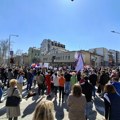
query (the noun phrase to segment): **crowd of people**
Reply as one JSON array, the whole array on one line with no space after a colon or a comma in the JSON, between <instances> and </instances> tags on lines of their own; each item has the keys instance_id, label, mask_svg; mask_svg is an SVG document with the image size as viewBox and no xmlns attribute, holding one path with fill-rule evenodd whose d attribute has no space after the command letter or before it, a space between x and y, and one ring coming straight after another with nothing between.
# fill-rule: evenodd
<instances>
[{"instance_id":1,"label":"crowd of people","mask_svg":"<svg viewBox=\"0 0 120 120\"><path fill-rule=\"evenodd\" d=\"M92 100L96 98L96 91L103 100L104 98L105 112L105 120L119 120L120 118L120 81L119 83L120 73L119 68L85 68L84 70L77 72L73 70L65 69L55 69L57 70L50 69L32 68L24 67L22 68L0 68L0 102L2 97L4 88L7 87L7 96L10 96L14 88L17 88L14 93L15 96L22 98L23 85L24 85L26 81L26 90L29 94L33 89L37 89L37 94L40 96L47 94L47 97L51 97L51 93L54 93L54 98L59 100L59 102L64 103L65 99L65 95L67 96L68 116L70 120L87 120L90 114L89 107L92 103ZM36 107L34 113L33 120L54 120L53 112L54 106L52 102L53 101L41 101ZM7 107L7 116L9 120L17 120L20 115L20 105L16 107Z\"/></svg>"}]
</instances>

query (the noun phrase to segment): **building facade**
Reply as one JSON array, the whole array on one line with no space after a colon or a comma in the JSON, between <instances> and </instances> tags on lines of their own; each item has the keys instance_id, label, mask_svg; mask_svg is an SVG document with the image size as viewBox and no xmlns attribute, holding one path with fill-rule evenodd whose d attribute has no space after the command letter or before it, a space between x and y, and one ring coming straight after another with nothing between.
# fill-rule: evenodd
<instances>
[{"instance_id":1,"label":"building facade","mask_svg":"<svg viewBox=\"0 0 120 120\"><path fill-rule=\"evenodd\" d=\"M117 63L116 61L117 66L120 66L120 52L118 51L116 51L117 57L116 56Z\"/></svg>"},{"instance_id":2,"label":"building facade","mask_svg":"<svg viewBox=\"0 0 120 120\"><path fill-rule=\"evenodd\" d=\"M33 63L39 63L41 60L41 55L40 48L32 47L30 47L28 51L28 57L29 65Z\"/></svg>"},{"instance_id":3,"label":"building facade","mask_svg":"<svg viewBox=\"0 0 120 120\"><path fill-rule=\"evenodd\" d=\"M103 48L97 48L89 49L90 52L95 54L103 56L102 65L105 66L109 66L110 64L110 58L112 61L112 58L110 57L112 57L108 49L101 47Z\"/></svg>"},{"instance_id":4,"label":"building facade","mask_svg":"<svg viewBox=\"0 0 120 120\"><path fill-rule=\"evenodd\" d=\"M89 65L94 67L101 66L102 62L103 62L102 59L103 61L103 56L99 55L92 54L88 51L80 50L82 51L70 51L62 53L48 55L44 55L42 58L42 62L45 63L49 63L53 66L64 66L64 65L68 66L75 67L75 56L76 52L79 53L81 53L83 58L84 65ZM93 60L93 58L96 58L96 60Z\"/></svg>"},{"instance_id":5,"label":"building facade","mask_svg":"<svg viewBox=\"0 0 120 120\"><path fill-rule=\"evenodd\" d=\"M24 54L14 56L14 64L17 66L28 66L29 65L28 54L26 53L22 53Z\"/></svg>"},{"instance_id":6,"label":"building facade","mask_svg":"<svg viewBox=\"0 0 120 120\"><path fill-rule=\"evenodd\" d=\"M92 53L99 54L97 55L102 55L103 57L103 65L106 66L119 66L120 64L120 51L118 51L110 49L109 50L105 48L96 48L88 50Z\"/></svg>"},{"instance_id":7,"label":"building facade","mask_svg":"<svg viewBox=\"0 0 120 120\"><path fill-rule=\"evenodd\" d=\"M48 55L53 54L62 53L68 51L65 49L65 45L60 43L56 41L53 41L49 39L44 39L41 44L40 51L41 49L41 54L43 55L50 54Z\"/></svg>"},{"instance_id":8,"label":"building facade","mask_svg":"<svg viewBox=\"0 0 120 120\"><path fill-rule=\"evenodd\" d=\"M22 55L22 62L24 66L28 66L29 64L28 60L29 62L28 55L29 54L25 53L23 54Z\"/></svg>"}]
</instances>

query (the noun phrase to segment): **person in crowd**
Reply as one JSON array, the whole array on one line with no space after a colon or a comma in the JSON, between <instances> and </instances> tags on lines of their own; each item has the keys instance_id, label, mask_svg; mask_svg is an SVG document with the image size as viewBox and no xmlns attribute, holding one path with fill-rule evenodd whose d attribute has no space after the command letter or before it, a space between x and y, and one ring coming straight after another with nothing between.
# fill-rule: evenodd
<instances>
[{"instance_id":1,"label":"person in crowd","mask_svg":"<svg viewBox=\"0 0 120 120\"><path fill-rule=\"evenodd\" d=\"M116 70L112 70L110 74L110 78L111 82L114 78L118 78Z\"/></svg>"},{"instance_id":2,"label":"person in crowd","mask_svg":"<svg viewBox=\"0 0 120 120\"><path fill-rule=\"evenodd\" d=\"M45 81L47 88L47 93L48 97L52 96L50 95L51 91L51 74L49 70L48 72L45 76Z\"/></svg>"},{"instance_id":3,"label":"person in crowd","mask_svg":"<svg viewBox=\"0 0 120 120\"><path fill-rule=\"evenodd\" d=\"M82 93L85 95L87 103L86 106L86 118L89 118L89 114L91 109L92 109L92 92L93 88L92 84L88 81L90 79L86 76L84 77L85 81L82 85L81 83Z\"/></svg>"},{"instance_id":4,"label":"person in crowd","mask_svg":"<svg viewBox=\"0 0 120 120\"><path fill-rule=\"evenodd\" d=\"M48 100L44 100L46 101L40 101L37 105L34 112L33 119L31 120L54 120L54 116L53 112L54 108L53 102Z\"/></svg>"},{"instance_id":5,"label":"person in crowd","mask_svg":"<svg viewBox=\"0 0 120 120\"><path fill-rule=\"evenodd\" d=\"M51 92L54 92L54 84L53 81L54 73L51 69Z\"/></svg>"},{"instance_id":6,"label":"person in crowd","mask_svg":"<svg viewBox=\"0 0 120 120\"><path fill-rule=\"evenodd\" d=\"M117 94L115 89L113 85L111 84L106 84L104 90L105 93L104 96L105 112L105 119L108 120L120 120L120 96Z\"/></svg>"},{"instance_id":7,"label":"person in crowd","mask_svg":"<svg viewBox=\"0 0 120 120\"><path fill-rule=\"evenodd\" d=\"M3 84L4 82L4 74L5 68L0 68L0 78L2 81Z\"/></svg>"},{"instance_id":8,"label":"person in crowd","mask_svg":"<svg viewBox=\"0 0 120 120\"><path fill-rule=\"evenodd\" d=\"M18 116L20 116L20 105L16 106L13 107L11 106L11 107L6 107L6 110L7 110L7 118L8 118L8 120L18 120ZM13 96L17 96L17 97L20 97L22 99L22 97L18 89L17 89L17 80L16 79L12 79L10 80L10 88L7 90L7 96L11 96L12 93L13 93ZM13 90L15 91L13 92ZM15 90L14 89L15 89ZM13 101L14 102L14 101Z\"/></svg>"},{"instance_id":9,"label":"person in crowd","mask_svg":"<svg viewBox=\"0 0 120 120\"><path fill-rule=\"evenodd\" d=\"M36 86L37 81L36 80L37 72L35 68L33 70L33 77L34 89Z\"/></svg>"},{"instance_id":10,"label":"person in crowd","mask_svg":"<svg viewBox=\"0 0 120 120\"><path fill-rule=\"evenodd\" d=\"M11 68L9 68L8 71L8 77L7 86L9 89L9 84L10 80L14 78L14 76Z\"/></svg>"},{"instance_id":11,"label":"person in crowd","mask_svg":"<svg viewBox=\"0 0 120 120\"><path fill-rule=\"evenodd\" d=\"M77 73L77 77L78 83L80 81L81 77L81 71L78 71Z\"/></svg>"},{"instance_id":12,"label":"person in crowd","mask_svg":"<svg viewBox=\"0 0 120 120\"><path fill-rule=\"evenodd\" d=\"M87 75L84 73L82 73L81 78L79 82L81 84L83 84L85 81L84 77Z\"/></svg>"},{"instance_id":13,"label":"person in crowd","mask_svg":"<svg viewBox=\"0 0 120 120\"><path fill-rule=\"evenodd\" d=\"M18 80L17 85L17 86L22 96L22 91L24 79L24 73L21 69L21 71L19 71L17 78L17 82Z\"/></svg>"},{"instance_id":14,"label":"person in crowd","mask_svg":"<svg viewBox=\"0 0 120 120\"><path fill-rule=\"evenodd\" d=\"M97 93L100 94L101 94L101 86L99 81L100 79L101 73L98 69L97 74L98 78L97 85L98 86Z\"/></svg>"},{"instance_id":15,"label":"person in crowd","mask_svg":"<svg viewBox=\"0 0 120 120\"><path fill-rule=\"evenodd\" d=\"M120 69L118 67L116 70L118 81L120 77Z\"/></svg>"},{"instance_id":16,"label":"person in crowd","mask_svg":"<svg viewBox=\"0 0 120 120\"><path fill-rule=\"evenodd\" d=\"M3 92L3 88L2 90L3 84L1 80L0 81L0 102L2 102L1 98L2 99Z\"/></svg>"},{"instance_id":17,"label":"person in crowd","mask_svg":"<svg viewBox=\"0 0 120 120\"><path fill-rule=\"evenodd\" d=\"M36 79L38 87L38 92L39 96L42 90L42 96L44 93L44 83L45 79L43 75L40 71L38 71L36 77Z\"/></svg>"},{"instance_id":18,"label":"person in crowd","mask_svg":"<svg viewBox=\"0 0 120 120\"><path fill-rule=\"evenodd\" d=\"M67 103L68 107L68 114L69 120L86 120L85 114L86 104L86 99L84 95L82 94L82 90L80 84L76 83L73 87L72 92L68 97Z\"/></svg>"},{"instance_id":19,"label":"person in crowd","mask_svg":"<svg viewBox=\"0 0 120 120\"><path fill-rule=\"evenodd\" d=\"M27 79L27 66L23 66L24 78L25 79Z\"/></svg>"},{"instance_id":20,"label":"person in crowd","mask_svg":"<svg viewBox=\"0 0 120 120\"><path fill-rule=\"evenodd\" d=\"M104 88L105 84L107 84L109 80L109 77L108 73L104 70L103 70L101 75L100 78L99 82L101 89L101 94L99 95L103 96L104 92Z\"/></svg>"},{"instance_id":21,"label":"person in crowd","mask_svg":"<svg viewBox=\"0 0 120 120\"><path fill-rule=\"evenodd\" d=\"M7 73L5 68L2 68L1 73L1 78L2 82L4 85L5 87L6 85L7 77Z\"/></svg>"},{"instance_id":22,"label":"person in crowd","mask_svg":"<svg viewBox=\"0 0 120 120\"><path fill-rule=\"evenodd\" d=\"M64 89L65 81L64 74L62 72L59 78L59 103L61 100L61 95L62 97L62 102L64 102Z\"/></svg>"},{"instance_id":23,"label":"person in crowd","mask_svg":"<svg viewBox=\"0 0 120 120\"><path fill-rule=\"evenodd\" d=\"M65 81L65 93L68 95L70 92L70 80L71 76L69 72L69 70L67 70L64 75Z\"/></svg>"},{"instance_id":24,"label":"person in crowd","mask_svg":"<svg viewBox=\"0 0 120 120\"><path fill-rule=\"evenodd\" d=\"M57 92L59 85L59 79L57 74L56 72L53 76L53 82L54 86L55 98L57 98Z\"/></svg>"},{"instance_id":25,"label":"person in crowd","mask_svg":"<svg viewBox=\"0 0 120 120\"><path fill-rule=\"evenodd\" d=\"M120 95L120 83L118 77L116 76L117 77L113 77L111 83L115 88L116 92Z\"/></svg>"},{"instance_id":26,"label":"person in crowd","mask_svg":"<svg viewBox=\"0 0 120 120\"><path fill-rule=\"evenodd\" d=\"M17 77L19 73L19 69L16 67L13 72L15 80L16 78L17 80Z\"/></svg>"},{"instance_id":27,"label":"person in crowd","mask_svg":"<svg viewBox=\"0 0 120 120\"><path fill-rule=\"evenodd\" d=\"M74 84L78 82L77 77L75 72L72 72L72 75L70 79L71 90L72 88L74 85Z\"/></svg>"},{"instance_id":28,"label":"person in crowd","mask_svg":"<svg viewBox=\"0 0 120 120\"><path fill-rule=\"evenodd\" d=\"M29 69L27 75L27 90L31 90L33 79L32 69Z\"/></svg>"},{"instance_id":29,"label":"person in crowd","mask_svg":"<svg viewBox=\"0 0 120 120\"><path fill-rule=\"evenodd\" d=\"M93 92L93 96L95 99L96 90L95 85L96 87L97 79L97 75L93 69L91 76L90 74L89 78L91 85L92 83L93 88L92 92L93 90L92 94Z\"/></svg>"}]
</instances>

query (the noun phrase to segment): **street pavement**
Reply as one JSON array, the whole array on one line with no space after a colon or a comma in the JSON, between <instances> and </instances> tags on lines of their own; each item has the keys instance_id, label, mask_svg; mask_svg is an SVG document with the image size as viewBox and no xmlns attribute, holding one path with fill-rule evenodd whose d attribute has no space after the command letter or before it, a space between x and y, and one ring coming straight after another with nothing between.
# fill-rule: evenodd
<instances>
[{"instance_id":1,"label":"street pavement","mask_svg":"<svg viewBox=\"0 0 120 120\"><path fill-rule=\"evenodd\" d=\"M53 93L49 99L46 95L42 96L36 95L32 97L30 97L27 99L26 100L27 93L26 89L25 91L26 86L24 86L23 94L23 98L21 103L20 105L21 113L21 117L20 115L19 120L32 120L33 115L35 107L36 107L37 103L43 100L48 99L53 101L54 105L54 112L55 120L69 120L68 117L68 111L66 102L67 98L67 96L65 96L65 100L62 104L62 102L59 102L58 98L56 99L55 100ZM101 99L97 94L95 99L93 99L93 103L92 106L88 109L90 109L90 112L88 120L103 120L104 118L104 104L102 99ZM7 120L6 116L6 112L5 101L7 100L5 100L1 103L0 104L0 120ZM4 92L4 99L6 99L6 89ZM37 88L34 90L37 91Z\"/></svg>"}]
</instances>

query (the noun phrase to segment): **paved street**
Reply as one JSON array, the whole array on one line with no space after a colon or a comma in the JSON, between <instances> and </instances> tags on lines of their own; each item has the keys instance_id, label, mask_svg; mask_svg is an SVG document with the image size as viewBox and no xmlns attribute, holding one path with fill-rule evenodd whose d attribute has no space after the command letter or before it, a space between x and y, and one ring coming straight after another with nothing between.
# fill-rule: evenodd
<instances>
[{"instance_id":1,"label":"paved street","mask_svg":"<svg viewBox=\"0 0 120 120\"><path fill-rule=\"evenodd\" d=\"M27 99L25 98L27 94L24 87L23 94L23 99L20 106L21 106L21 117L20 115L19 120L23 119L24 120L32 120L34 109L38 102L42 100L49 99L53 101L55 109L54 108L54 113L56 120L68 120L68 114L66 102L67 96L65 96L65 102L63 103L59 103L58 99L53 98L55 97L47 98L46 95L42 96L38 96L38 95L31 97ZM101 120L105 117L103 117L104 113L104 105L102 99L100 99L97 95L96 97L93 101L93 107L92 105L90 109L91 109L89 119L87 120ZM0 120L7 120L6 115L5 101L5 99L3 103L0 103ZM4 92L4 97L6 96Z\"/></svg>"}]
</instances>

